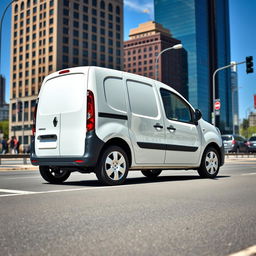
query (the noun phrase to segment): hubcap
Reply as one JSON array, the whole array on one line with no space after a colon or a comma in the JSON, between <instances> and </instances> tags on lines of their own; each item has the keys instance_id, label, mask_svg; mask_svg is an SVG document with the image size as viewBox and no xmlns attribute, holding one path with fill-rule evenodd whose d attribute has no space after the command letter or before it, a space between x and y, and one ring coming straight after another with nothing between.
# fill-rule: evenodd
<instances>
[{"instance_id":1,"label":"hubcap","mask_svg":"<svg viewBox=\"0 0 256 256\"><path fill-rule=\"evenodd\" d=\"M207 172L210 174L215 174L213 173L217 172L218 168L218 158L215 152L211 151L206 155L206 157L205 164Z\"/></svg>"},{"instance_id":2,"label":"hubcap","mask_svg":"<svg viewBox=\"0 0 256 256\"><path fill-rule=\"evenodd\" d=\"M57 178L59 178L63 177L66 173L67 171L66 170L62 170L57 168L52 168L51 167L50 172L52 175L53 176Z\"/></svg>"},{"instance_id":3,"label":"hubcap","mask_svg":"<svg viewBox=\"0 0 256 256\"><path fill-rule=\"evenodd\" d=\"M124 176L126 169L126 161L124 157L121 153L117 151L112 151L107 157L105 163L105 169L107 176L111 179L116 181L120 180Z\"/></svg>"}]
</instances>

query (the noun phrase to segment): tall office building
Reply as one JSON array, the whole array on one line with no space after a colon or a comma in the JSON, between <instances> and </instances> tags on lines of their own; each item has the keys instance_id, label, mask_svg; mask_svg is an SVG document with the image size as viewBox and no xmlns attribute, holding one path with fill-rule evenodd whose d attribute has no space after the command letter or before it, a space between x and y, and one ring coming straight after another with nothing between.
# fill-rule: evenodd
<instances>
[{"instance_id":1,"label":"tall office building","mask_svg":"<svg viewBox=\"0 0 256 256\"><path fill-rule=\"evenodd\" d=\"M232 104L233 122L233 133L235 134L239 134L239 106L238 89L238 81L237 66L233 66L232 68L231 66L231 80L232 98Z\"/></svg>"},{"instance_id":2,"label":"tall office building","mask_svg":"<svg viewBox=\"0 0 256 256\"><path fill-rule=\"evenodd\" d=\"M5 81L6 81L4 77L0 74L0 107L4 105L5 103Z\"/></svg>"},{"instance_id":3,"label":"tall office building","mask_svg":"<svg viewBox=\"0 0 256 256\"><path fill-rule=\"evenodd\" d=\"M0 77L0 121L8 120L9 114L9 103L8 105L5 101L5 85L6 81L4 77L1 74Z\"/></svg>"},{"instance_id":4,"label":"tall office building","mask_svg":"<svg viewBox=\"0 0 256 256\"><path fill-rule=\"evenodd\" d=\"M167 51L160 56L157 66L156 64L156 57L161 51L165 49L181 43L181 42L171 36L170 30L163 28L162 25L152 21L150 21L139 25L139 27L130 30L130 39L124 42L124 70L133 73L156 79L172 87L182 94L186 99L188 95L187 88L187 58L185 49Z\"/></svg>"},{"instance_id":5,"label":"tall office building","mask_svg":"<svg viewBox=\"0 0 256 256\"><path fill-rule=\"evenodd\" d=\"M122 70L123 27L123 0L25 0L21 0L12 4L11 70L10 115L10 135L16 135L21 143L30 144L31 127L36 100L42 82L45 76L57 70L69 67L93 65L102 66ZM21 140L24 134L24 141Z\"/></svg>"},{"instance_id":6,"label":"tall office building","mask_svg":"<svg viewBox=\"0 0 256 256\"><path fill-rule=\"evenodd\" d=\"M155 14L155 20L171 30L174 37L181 40L188 54L189 94L189 100L195 107L201 110L205 119L211 121L212 103L212 78L213 72L218 68L230 64L230 45L229 22L229 13L228 0L192 0L188 1L172 0L154 0ZM217 119L217 126L224 132L232 132L231 86L230 69L226 69L218 73L216 79L216 98L220 98L221 102L221 106L220 115Z\"/></svg>"}]
</instances>

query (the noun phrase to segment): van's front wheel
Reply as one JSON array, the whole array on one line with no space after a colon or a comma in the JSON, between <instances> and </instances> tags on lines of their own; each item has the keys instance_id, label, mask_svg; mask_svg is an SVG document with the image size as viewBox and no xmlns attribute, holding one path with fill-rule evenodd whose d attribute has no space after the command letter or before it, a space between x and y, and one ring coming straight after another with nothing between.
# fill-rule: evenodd
<instances>
[{"instance_id":1,"label":"van's front wheel","mask_svg":"<svg viewBox=\"0 0 256 256\"><path fill-rule=\"evenodd\" d=\"M123 149L117 146L110 146L105 150L95 171L98 179L103 185L119 185L123 183L127 177L129 164L127 155Z\"/></svg>"},{"instance_id":2,"label":"van's front wheel","mask_svg":"<svg viewBox=\"0 0 256 256\"><path fill-rule=\"evenodd\" d=\"M217 175L219 171L220 165L220 158L218 153L216 149L211 147L210 147L205 150L205 151L202 158L200 167L198 168L198 172L201 177L204 178L215 178Z\"/></svg>"},{"instance_id":3,"label":"van's front wheel","mask_svg":"<svg viewBox=\"0 0 256 256\"><path fill-rule=\"evenodd\" d=\"M68 179L71 173L71 172L67 170L63 170L59 168L55 167L41 166L39 166L39 170L41 175L46 181L50 183L57 184L61 183Z\"/></svg>"}]
</instances>

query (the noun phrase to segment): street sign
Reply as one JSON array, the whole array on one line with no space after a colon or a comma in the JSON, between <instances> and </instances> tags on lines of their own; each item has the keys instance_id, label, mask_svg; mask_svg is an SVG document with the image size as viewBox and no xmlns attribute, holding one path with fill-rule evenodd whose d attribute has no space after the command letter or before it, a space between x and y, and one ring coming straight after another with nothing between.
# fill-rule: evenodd
<instances>
[{"instance_id":1,"label":"street sign","mask_svg":"<svg viewBox=\"0 0 256 256\"><path fill-rule=\"evenodd\" d=\"M216 99L214 105L215 110L218 110L216 111L220 110L221 106L220 100L218 99Z\"/></svg>"}]
</instances>

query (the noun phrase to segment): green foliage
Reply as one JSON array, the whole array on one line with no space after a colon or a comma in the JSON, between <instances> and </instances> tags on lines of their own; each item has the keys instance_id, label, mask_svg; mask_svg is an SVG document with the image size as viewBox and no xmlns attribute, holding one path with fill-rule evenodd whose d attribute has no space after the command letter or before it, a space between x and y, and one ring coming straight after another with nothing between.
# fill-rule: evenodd
<instances>
[{"instance_id":1,"label":"green foliage","mask_svg":"<svg viewBox=\"0 0 256 256\"><path fill-rule=\"evenodd\" d=\"M0 124L0 133L3 133L6 138L8 139L9 137L9 121L1 121Z\"/></svg>"},{"instance_id":2,"label":"green foliage","mask_svg":"<svg viewBox=\"0 0 256 256\"><path fill-rule=\"evenodd\" d=\"M249 127L245 129L244 130L243 126L241 126L240 133L243 137L248 138L249 138L254 134L256 134L256 126Z\"/></svg>"},{"instance_id":3,"label":"green foliage","mask_svg":"<svg viewBox=\"0 0 256 256\"><path fill-rule=\"evenodd\" d=\"M241 125L241 127L244 131L245 130L249 127L249 120L247 119L243 119L243 121Z\"/></svg>"}]
</instances>

